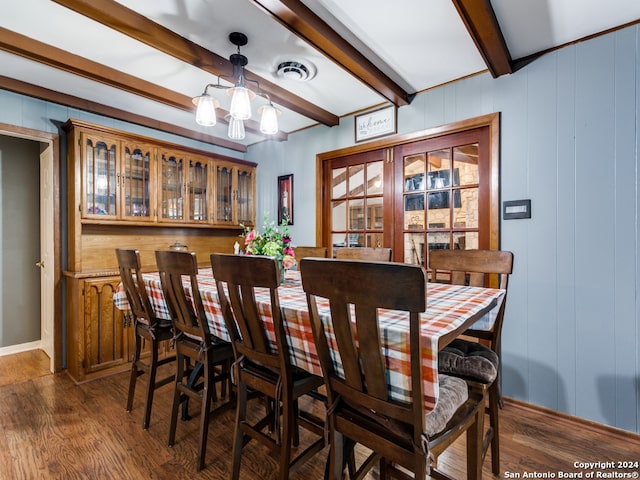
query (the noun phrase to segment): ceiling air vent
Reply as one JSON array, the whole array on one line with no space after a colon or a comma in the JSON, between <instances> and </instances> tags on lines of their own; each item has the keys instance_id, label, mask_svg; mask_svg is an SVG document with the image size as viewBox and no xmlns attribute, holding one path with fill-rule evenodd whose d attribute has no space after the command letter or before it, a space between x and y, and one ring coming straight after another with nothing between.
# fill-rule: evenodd
<instances>
[{"instance_id":1,"label":"ceiling air vent","mask_svg":"<svg viewBox=\"0 0 640 480\"><path fill-rule=\"evenodd\" d=\"M282 78L302 82L307 81L314 77L316 72L316 69L314 65L308 62L303 62L299 60L287 60L279 63L276 69L276 76Z\"/></svg>"}]
</instances>

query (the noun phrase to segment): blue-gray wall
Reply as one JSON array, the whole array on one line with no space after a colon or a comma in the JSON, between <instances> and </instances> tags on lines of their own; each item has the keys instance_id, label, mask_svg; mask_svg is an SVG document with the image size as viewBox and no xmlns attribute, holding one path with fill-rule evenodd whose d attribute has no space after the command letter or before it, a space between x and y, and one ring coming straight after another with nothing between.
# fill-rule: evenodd
<instances>
[{"instance_id":1,"label":"blue-gray wall","mask_svg":"<svg viewBox=\"0 0 640 480\"><path fill-rule=\"evenodd\" d=\"M640 27L635 26L548 54L512 75L495 79L483 74L422 93L409 106L398 109L398 133L407 133L495 112L501 112L501 200L532 199L532 219L501 221L501 248L514 251L515 261L503 335L504 387L505 395L640 434L640 308L636 299L640 291L638 166L640 102ZM266 142L252 147L246 158L258 162L258 211L276 212L276 176L294 173L295 224L290 229L295 244L315 243L315 154L353 145L353 117L347 117L332 129L320 126L291 135L287 143Z\"/></svg>"}]
</instances>

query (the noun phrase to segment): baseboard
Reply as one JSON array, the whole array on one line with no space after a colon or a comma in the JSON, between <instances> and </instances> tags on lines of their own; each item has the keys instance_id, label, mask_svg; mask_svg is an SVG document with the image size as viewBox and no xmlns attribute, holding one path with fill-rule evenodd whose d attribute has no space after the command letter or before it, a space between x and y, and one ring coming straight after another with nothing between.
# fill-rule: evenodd
<instances>
[{"instance_id":1,"label":"baseboard","mask_svg":"<svg viewBox=\"0 0 640 480\"><path fill-rule=\"evenodd\" d=\"M512 407L535 412L537 414L550 417L552 421L565 423L574 427L579 426L580 428L587 429L599 434L605 434L617 439L624 439L640 446L640 434L621 429L557 411L544 407L524 402L520 400L504 397L504 403Z\"/></svg>"},{"instance_id":2,"label":"baseboard","mask_svg":"<svg viewBox=\"0 0 640 480\"><path fill-rule=\"evenodd\" d=\"M0 348L0 356L3 356L22 352L27 351L39 349L41 348L41 341L39 340L37 341L9 346Z\"/></svg>"}]
</instances>

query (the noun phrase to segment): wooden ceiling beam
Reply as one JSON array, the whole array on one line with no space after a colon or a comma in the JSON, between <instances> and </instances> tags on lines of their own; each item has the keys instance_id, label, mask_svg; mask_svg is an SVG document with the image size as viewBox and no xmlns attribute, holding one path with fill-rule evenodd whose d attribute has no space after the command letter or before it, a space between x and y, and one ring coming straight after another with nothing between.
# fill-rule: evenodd
<instances>
[{"instance_id":1,"label":"wooden ceiling beam","mask_svg":"<svg viewBox=\"0 0 640 480\"><path fill-rule=\"evenodd\" d=\"M362 54L304 4L299 0L251 0L295 35L320 51L338 65L395 105L398 106L409 105L416 93L408 93Z\"/></svg>"},{"instance_id":2,"label":"wooden ceiling beam","mask_svg":"<svg viewBox=\"0 0 640 480\"><path fill-rule=\"evenodd\" d=\"M245 145L219 138L172 124L136 114L109 106L56 91L4 76L0 76L0 88L9 91L73 108L99 114L103 116L120 120L187 138L245 153L248 149Z\"/></svg>"},{"instance_id":3,"label":"wooden ceiling beam","mask_svg":"<svg viewBox=\"0 0 640 480\"><path fill-rule=\"evenodd\" d=\"M52 0L57 3L177 59L201 69L216 76L233 74L233 68L229 60L216 54L162 26L113 0ZM328 126L334 126L339 124L339 117L293 94L269 81L247 71L246 78L260 82L260 90L269 95L272 101L288 109Z\"/></svg>"},{"instance_id":4,"label":"wooden ceiling beam","mask_svg":"<svg viewBox=\"0 0 640 480\"><path fill-rule=\"evenodd\" d=\"M174 108L195 114L195 109L191 97L179 93L87 59L6 29L0 26L0 49L27 59L95 81L151 100ZM246 131L259 135L264 136L260 131L258 122L254 120L249 120L244 122ZM281 141L288 140L288 135L284 132L280 132L269 137ZM220 109L221 117L229 113ZM225 119L220 119L221 122L226 123Z\"/></svg>"},{"instance_id":5,"label":"wooden ceiling beam","mask_svg":"<svg viewBox=\"0 0 640 480\"><path fill-rule=\"evenodd\" d=\"M492 6L489 0L452 0L461 18L493 77L496 78L502 75L513 73L512 60Z\"/></svg>"}]
</instances>

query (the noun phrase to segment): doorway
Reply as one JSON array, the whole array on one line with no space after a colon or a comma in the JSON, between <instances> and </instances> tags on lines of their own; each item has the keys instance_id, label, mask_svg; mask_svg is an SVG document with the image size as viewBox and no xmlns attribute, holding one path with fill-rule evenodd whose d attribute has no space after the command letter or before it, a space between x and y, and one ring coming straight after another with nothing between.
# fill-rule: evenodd
<instances>
[{"instance_id":1,"label":"doorway","mask_svg":"<svg viewBox=\"0 0 640 480\"><path fill-rule=\"evenodd\" d=\"M0 124L0 144L4 153L0 159L0 172L2 225L0 234L3 240L1 247L2 256L0 293L3 298L3 307L0 329L7 334L0 335L0 355L38 349L44 351L49 358L49 369L53 372L62 370L61 294L60 289L60 223L54 219L60 219L59 182L59 144L58 135L8 125Z\"/></svg>"}]
</instances>

